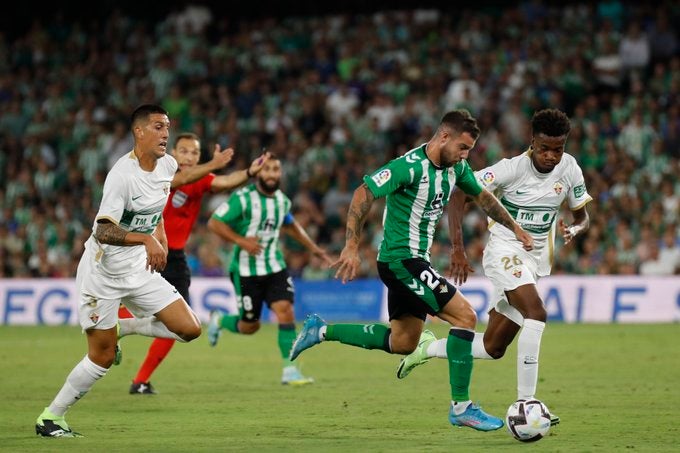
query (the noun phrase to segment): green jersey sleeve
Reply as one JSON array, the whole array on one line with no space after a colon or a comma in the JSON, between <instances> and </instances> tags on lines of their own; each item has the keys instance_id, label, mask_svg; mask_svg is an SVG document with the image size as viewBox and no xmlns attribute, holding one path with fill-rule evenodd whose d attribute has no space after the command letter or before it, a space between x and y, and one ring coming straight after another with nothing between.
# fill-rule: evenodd
<instances>
[{"instance_id":1,"label":"green jersey sleeve","mask_svg":"<svg viewBox=\"0 0 680 453\"><path fill-rule=\"evenodd\" d=\"M369 175L365 175L363 180L373 195L377 198L383 197L398 190L402 186L410 184L415 180L417 171L423 172L419 166L415 166L407 160L402 157L393 160Z\"/></svg>"},{"instance_id":2,"label":"green jersey sleeve","mask_svg":"<svg viewBox=\"0 0 680 453\"><path fill-rule=\"evenodd\" d=\"M482 192L482 187L476 177L469 164L466 160L462 160L456 164L455 163L454 169L456 176L456 185L463 190L466 194L475 196Z\"/></svg>"},{"instance_id":3,"label":"green jersey sleeve","mask_svg":"<svg viewBox=\"0 0 680 453\"><path fill-rule=\"evenodd\" d=\"M238 219L243 216L245 203L242 199L242 194L240 190L231 195L228 200L219 205L212 215L211 217L226 224L230 224L234 222Z\"/></svg>"}]
</instances>

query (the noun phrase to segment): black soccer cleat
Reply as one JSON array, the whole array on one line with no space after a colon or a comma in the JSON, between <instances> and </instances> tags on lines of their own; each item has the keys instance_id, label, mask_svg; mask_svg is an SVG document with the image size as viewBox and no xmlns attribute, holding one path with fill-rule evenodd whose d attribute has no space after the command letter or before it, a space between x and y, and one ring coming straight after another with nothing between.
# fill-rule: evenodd
<instances>
[{"instance_id":1,"label":"black soccer cleat","mask_svg":"<svg viewBox=\"0 0 680 453\"><path fill-rule=\"evenodd\" d=\"M550 426L554 426L560 423L560 417L554 414L550 413Z\"/></svg>"},{"instance_id":2,"label":"black soccer cleat","mask_svg":"<svg viewBox=\"0 0 680 453\"><path fill-rule=\"evenodd\" d=\"M50 437L54 438L59 437L85 437L81 434L73 431L64 423L65 426L61 426L54 421L53 420L39 419L35 426L36 434L45 437Z\"/></svg>"},{"instance_id":3,"label":"black soccer cleat","mask_svg":"<svg viewBox=\"0 0 680 453\"><path fill-rule=\"evenodd\" d=\"M133 394L153 395L157 394L157 393L150 382L140 383L135 383L133 382L130 388L129 393L135 395Z\"/></svg>"}]
</instances>

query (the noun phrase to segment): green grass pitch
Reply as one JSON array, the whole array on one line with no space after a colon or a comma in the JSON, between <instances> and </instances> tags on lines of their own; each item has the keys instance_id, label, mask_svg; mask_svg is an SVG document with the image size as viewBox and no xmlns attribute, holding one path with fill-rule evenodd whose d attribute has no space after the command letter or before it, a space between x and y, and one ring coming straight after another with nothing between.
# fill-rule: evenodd
<instances>
[{"instance_id":1,"label":"green grass pitch","mask_svg":"<svg viewBox=\"0 0 680 453\"><path fill-rule=\"evenodd\" d=\"M300 358L303 372L316 378L315 385L287 388L280 384L281 367L274 326L266 325L255 336L238 336L225 332L216 348L209 347L205 335L190 344L177 344L152 379L158 396L129 396L128 387L151 339L130 336L123 340L124 359L121 366L113 368L66 416L71 426L87 437L76 439L41 439L34 434L35 418L54 396L72 367L85 354L86 340L77 327L0 327L0 363L2 390L0 451L17 452L125 452L274 451L278 452L325 451L351 452L526 451L572 452L671 451L680 450L680 324L651 325L577 325L549 324L544 334L537 396L562 418L562 424L552 428L548 437L534 444L523 444L510 437L505 428L488 434L448 425L449 390L446 361L434 359L400 382L394 374L400 357L328 342L305 352ZM501 417L516 396L515 351L514 344L501 361L475 361L471 396L488 411ZM430 325L440 338L447 330L443 323Z\"/></svg>"}]
</instances>

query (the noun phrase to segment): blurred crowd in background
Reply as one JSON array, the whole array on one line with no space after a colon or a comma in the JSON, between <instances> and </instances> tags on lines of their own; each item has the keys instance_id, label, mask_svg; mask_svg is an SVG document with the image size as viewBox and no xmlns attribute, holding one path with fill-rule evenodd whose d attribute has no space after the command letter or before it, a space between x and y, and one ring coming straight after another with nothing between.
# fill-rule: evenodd
<instances>
[{"instance_id":1,"label":"blurred crowd in background","mask_svg":"<svg viewBox=\"0 0 680 453\"><path fill-rule=\"evenodd\" d=\"M36 21L20 36L0 38L0 277L72 277L91 229L108 169L133 147L128 115L141 103L158 103L168 110L174 135L188 130L201 136L204 161L216 142L237 152L226 173L243 168L266 147L284 160L283 190L293 201L294 216L323 247L337 254L344 244L344 227L348 204L363 175L430 139L444 112L465 107L478 119L483 134L468 159L474 170L526 151L530 143L530 118L535 111L546 107L563 109L573 121L567 149L581 164L593 202L589 206L591 230L567 247L558 240L554 273L667 275L680 272L680 62L678 39L680 5L670 1L651 6L614 0L595 3L555 6L536 1L485 9L388 11L362 14L238 20L197 5L175 10L164 20L153 24L117 11L98 21L67 21L58 14L48 21ZM208 232L204 223L226 193L205 200L203 213L186 248L194 276L224 276L230 248ZM381 237L382 202L376 203L364 230L362 278L376 276L375 260ZM481 276L481 253L486 240L486 218L472 204L464 222L468 257ZM292 275L308 279L324 279L332 275L294 242L283 242ZM433 266L443 271L448 267L450 249L445 216L432 249Z\"/></svg>"}]
</instances>

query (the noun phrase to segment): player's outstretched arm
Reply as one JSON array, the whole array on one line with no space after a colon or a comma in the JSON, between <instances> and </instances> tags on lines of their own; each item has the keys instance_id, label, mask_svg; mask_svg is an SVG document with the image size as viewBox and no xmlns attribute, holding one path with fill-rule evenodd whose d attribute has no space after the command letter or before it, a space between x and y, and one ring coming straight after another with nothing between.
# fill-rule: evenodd
<instances>
[{"instance_id":1,"label":"player's outstretched arm","mask_svg":"<svg viewBox=\"0 0 680 453\"><path fill-rule=\"evenodd\" d=\"M478 195L474 197L475 201L480 207L490 218L514 232L516 239L522 243L525 250L533 250L533 238L524 230L520 226L512 217L505 207L501 204L495 196L484 188Z\"/></svg>"},{"instance_id":2,"label":"player's outstretched arm","mask_svg":"<svg viewBox=\"0 0 680 453\"><path fill-rule=\"evenodd\" d=\"M339 278L345 283L355 278L360 265L359 249L361 230L375 198L365 183L355 190L349 209L346 228L346 242L339 259L332 264L332 267L338 267L334 278Z\"/></svg>"},{"instance_id":3,"label":"player's outstretched arm","mask_svg":"<svg viewBox=\"0 0 680 453\"><path fill-rule=\"evenodd\" d=\"M234 243L250 254L253 255L257 255L261 253L263 249L262 245L259 242L257 237L244 237L235 232L229 225L214 218L210 218L207 225L208 229L224 240L228 242Z\"/></svg>"},{"instance_id":4,"label":"player's outstretched arm","mask_svg":"<svg viewBox=\"0 0 680 453\"><path fill-rule=\"evenodd\" d=\"M450 266L448 272L448 276L453 278L454 284L461 285L466 281L469 274L474 272L467 259L463 238L462 227L465 205L468 197L462 190L456 189L453 194L450 202L447 207L448 211L449 233L452 244L452 249L450 257Z\"/></svg>"},{"instance_id":5,"label":"player's outstretched arm","mask_svg":"<svg viewBox=\"0 0 680 453\"><path fill-rule=\"evenodd\" d=\"M231 190L235 189L247 182L250 178L258 174L270 157L270 152L266 152L251 162L250 166L246 169L233 172L227 175L216 176L211 183L211 192L217 192Z\"/></svg>"},{"instance_id":6,"label":"player's outstretched arm","mask_svg":"<svg viewBox=\"0 0 680 453\"><path fill-rule=\"evenodd\" d=\"M283 231L305 247L309 251L323 260L323 261L327 266L331 266L333 262L326 252L326 251L319 247L309 236L302 226L297 221L293 221L293 223L281 226Z\"/></svg>"},{"instance_id":7,"label":"player's outstretched arm","mask_svg":"<svg viewBox=\"0 0 680 453\"><path fill-rule=\"evenodd\" d=\"M171 188L175 188L187 184L194 182L200 179L211 172L215 171L224 167L230 162L235 151L231 148L221 150L220 144L216 144L212 159L208 162L204 164L194 166L180 171L175 174L171 183Z\"/></svg>"}]
</instances>

